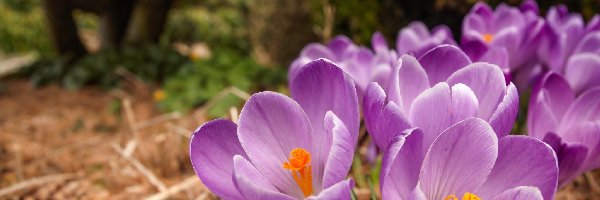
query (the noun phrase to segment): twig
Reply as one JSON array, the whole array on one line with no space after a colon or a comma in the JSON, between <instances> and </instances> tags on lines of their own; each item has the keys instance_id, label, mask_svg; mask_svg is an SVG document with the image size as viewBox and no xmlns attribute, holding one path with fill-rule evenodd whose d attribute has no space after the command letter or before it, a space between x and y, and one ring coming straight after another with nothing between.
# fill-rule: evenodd
<instances>
[{"instance_id":1,"label":"twig","mask_svg":"<svg viewBox=\"0 0 600 200\"><path fill-rule=\"evenodd\" d=\"M32 163L28 165L32 166L36 166L44 163L49 158L55 157L63 153L68 151L73 150L84 147L87 148L92 148L100 144L105 144L105 142L107 142L111 141L108 136L100 135L101 136L96 136L92 138L87 139L84 141L78 143L62 146L52 150L44 154L41 159L37 159Z\"/></svg>"},{"instance_id":2,"label":"twig","mask_svg":"<svg viewBox=\"0 0 600 200\"><path fill-rule=\"evenodd\" d=\"M187 178L181 182L176 184L161 192L145 198L145 200L160 200L165 199L186 189L195 185L200 184L199 180L196 176L192 176Z\"/></svg>"},{"instance_id":3,"label":"twig","mask_svg":"<svg viewBox=\"0 0 600 200\"><path fill-rule=\"evenodd\" d=\"M210 193L206 191L204 192L195 199L198 200L204 200L208 199L208 197Z\"/></svg>"},{"instance_id":4,"label":"twig","mask_svg":"<svg viewBox=\"0 0 600 200\"><path fill-rule=\"evenodd\" d=\"M231 93L242 99L247 100L251 97L251 95L244 91L236 87L230 86L232 87L226 88L231 91Z\"/></svg>"},{"instance_id":5,"label":"twig","mask_svg":"<svg viewBox=\"0 0 600 200\"><path fill-rule=\"evenodd\" d=\"M235 123L237 124L239 116L239 113L237 108L235 107L230 107L229 111L230 111L231 120Z\"/></svg>"},{"instance_id":6,"label":"twig","mask_svg":"<svg viewBox=\"0 0 600 200\"><path fill-rule=\"evenodd\" d=\"M164 192L167 189L164 183L163 183L147 168L138 160L134 157L130 156L127 156L121 147L114 143L112 143L111 146L118 153L132 164L133 164L135 168L145 176L151 184L157 188L160 192Z\"/></svg>"},{"instance_id":7,"label":"twig","mask_svg":"<svg viewBox=\"0 0 600 200\"><path fill-rule=\"evenodd\" d=\"M600 186L596 181L594 178L592 173L590 172L586 173L584 175L588 182L593 192L594 193L596 194L600 193Z\"/></svg>"},{"instance_id":8,"label":"twig","mask_svg":"<svg viewBox=\"0 0 600 200\"><path fill-rule=\"evenodd\" d=\"M132 156L138 144L139 143L135 140L130 140L126 145L124 149L123 148L123 152L125 156L130 157Z\"/></svg>"},{"instance_id":9,"label":"twig","mask_svg":"<svg viewBox=\"0 0 600 200\"><path fill-rule=\"evenodd\" d=\"M208 110L213 107L225 97L230 94L232 94L242 99L247 100L251 97L250 96L249 94L237 88L232 86L225 89L218 93L214 96L207 102L193 113L193 116L197 118L198 117L202 115Z\"/></svg>"},{"instance_id":10,"label":"twig","mask_svg":"<svg viewBox=\"0 0 600 200\"><path fill-rule=\"evenodd\" d=\"M191 134L193 131L187 129L180 126L175 125L171 123L167 124L168 128L173 130L174 133L181 136L189 138L191 135Z\"/></svg>"},{"instance_id":11,"label":"twig","mask_svg":"<svg viewBox=\"0 0 600 200\"><path fill-rule=\"evenodd\" d=\"M122 102L124 106L125 113L132 133L133 133L135 140L138 140L139 142L139 135L137 127L135 125L135 118L133 110L131 105L131 101L127 98L126 98L122 100Z\"/></svg>"},{"instance_id":12,"label":"twig","mask_svg":"<svg viewBox=\"0 0 600 200\"><path fill-rule=\"evenodd\" d=\"M148 127L153 125L162 123L163 122L169 121L173 119L177 119L181 117L181 113L177 112L173 112L171 113L165 114L146 120L138 123L133 126L137 129L135 130L137 130Z\"/></svg>"},{"instance_id":13,"label":"twig","mask_svg":"<svg viewBox=\"0 0 600 200\"><path fill-rule=\"evenodd\" d=\"M16 174L17 180L22 181L23 181L24 177L23 172L23 164L22 151L20 143L16 143L14 146L15 154L15 162Z\"/></svg>"},{"instance_id":14,"label":"twig","mask_svg":"<svg viewBox=\"0 0 600 200\"><path fill-rule=\"evenodd\" d=\"M23 55L22 55L9 58L0 62L0 77L6 76L11 74L17 71L22 68L27 66L32 63L37 59L37 56L31 53Z\"/></svg>"},{"instance_id":15,"label":"twig","mask_svg":"<svg viewBox=\"0 0 600 200\"><path fill-rule=\"evenodd\" d=\"M323 11L325 18L322 31L321 34L323 41L327 41L331 38L335 20L335 15L336 11L335 7L331 5L328 1L324 0L322 1L323 7Z\"/></svg>"},{"instance_id":16,"label":"twig","mask_svg":"<svg viewBox=\"0 0 600 200\"><path fill-rule=\"evenodd\" d=\"M27 181L21 182L0 190L0 197L22 190L27 188L36 186L51 182L63 180L68 179L75 177L75 175L73 174L61 174L57 175L53 175L34 178Z\"/></svg>"}]
</instances>

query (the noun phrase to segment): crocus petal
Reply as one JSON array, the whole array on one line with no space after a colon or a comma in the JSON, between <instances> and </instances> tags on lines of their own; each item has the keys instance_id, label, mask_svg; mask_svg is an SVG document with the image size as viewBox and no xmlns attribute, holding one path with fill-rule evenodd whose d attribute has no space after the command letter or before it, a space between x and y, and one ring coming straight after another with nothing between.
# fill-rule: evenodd
<instances>
[{"instance_id":1,"label":"crocus petal","mask_svg":"<svg viewBox=\"0 0 600 200\"><path fill-rule=\"evenodd\" d=\"M425 146L429 146L441 132L453 124L451 113L452 107L452 100L450 88L445 82L441 82L431 88L426 90L417 97L410 108L409 119L412 125L421 129L425 132Z\"/></svg>"},{"instance_id":2,"label":"crocus petal","mask_svg":"<svg viewBox=\"0 0 600 200\"><path fill-rule=\"evenodd\" d=\"M358 132L352 134L349 132L344 124L333 112L329 111L325 117L325 127L327 135L332 135L332 144L328 145L331 147L328 158L326 162L323 177L323 184L322 188L328 188L339 182L343 181L347 175L351 165L355 147L357 142L357 136Z\"/></svg>"},{"instance_id":3,"label":"crocus petal","mask_svg":"<svg viewBox=\"0 0 600 200\"><path fill-rule=\"evenodd\" d=\"M374 61L374 56L373 51L365 47L359 47L353 50L348 51L344 54L342 62L337 63L340 68L351 77L356 85L357 91L363 91L367 84L371 82L372 76L371 77L374 67L373 63Z\"/></svg>"},{"instance_id":4,"label":"crocus petal","mask_svg":"<svg viewBox=\"0 0 600 200\"><path fill-rule=\"evenodd\" d=\"M468 55L470 59L475 60L479 60L483 57L484 53L488 51L488 47L486 43L478 39L478 38L482 36L476 35L478 36L469 36L475 38L476 39L468 39L468 37L468 36L464 36L468 33L464 33L466 34L463 34L463 38L467 38L467 39L463 39L461 42L461 46L464 51L466 55Z\"/></svg>"},{"instance_id":5,"label":"crocus petal","mask_svg":"<svg viewBox=\"0 0 600 200\"><path fill-rule=\"evenodd\" d=\"M480 16L487 21L491 21L493 16L493 9L488 5L484 2L477 2L473 7L471 11L469 12L477 14L479 16Z\"/></svg>"},{"instance_id":6,"label":"crocus petal","mask_svg":"<svg viewBox=\"0 0 600 200\"><path fill-rule=\"evenodd\" d=\"M403 55L400 59L402 60L401 65L398 71L398 80L394 83L390 83L397 85L398 89L397 90L398 97L390 97L390 100L395 101L398 105L399 103L404 110L404 113L408 113L414 99L425 90L430 87L429 80L425 71L421 66L415 57L408 55Z\"/></svg>"},{"instance_id":7,"label":"crocus petal","mask_svg":"<svg viewBox=\"0 0 600 200\"><path fill-rule=\"evenodd\" d=\"M294 200L294 198L279 192L265 177L248 161L244 158L238 155L233 158L234 168L234 175L233 180L236 186L239 191L244 197L243 199L248 199L283 200Z\"/></svg>"},{"instance_id":8,"label":"crocus petal","mask_svg":"<svg viewBox=\"0 0 600 200\"><path fill-rule=\"evenodd\" d=\"M381 150L385 150L393 137L410 127L410 124L401 111L394 102L386 102L386 95L383 89L376 83L371 83L366 91L363 103L364 115L365 124L369 133L377 145Z\"/></svg>"},{"instance_id":9,"label":"crocus petal","mask_svg":"<svg viewBox=\"0 0 600 200\"><path fill-rule=\"evenodd\" d=\"M475 191L483 184L491 170L498 155L498 140L492 128L483 120L476 118L469 118L458 123L445 130L435 141L431 146L424 159L420 174L420 186L427 199L443 199L449 195L453 195L462 194Z\"/></svg>"},{"instance_id":10,"label":"crocus petal","mask_svg":"<svg viewBox=\"0 0 600 200\"><path fill-rule=\"evenodd\" d=\"M248 158L239 141L236 132L237 127L235 123L224 119L217 119L204 124L197 129L192 136L190 144L190 158L195 172L199 176L203 183L209 189L218 196L227 199L242 199L241 195L235 187L232 181L233 173L233 158L236 154Z\"/></svg>"},{"instance_id":11,"label":"crocus petal","mask_svg":"<svg viewBox=\"0 0 600 200\"><path fill-rule=\"evenodd\" d=\"M596 119L600 119L600 87L596 87L586 91L580 95L566 112L564 117L559 128L559 133L564 132L569 130L571 126L575 125L579 122L587 121L591 121Z\"/></svg>"},{"instance_id":12,"label":"crocus petal","mask_svg":"<svg viewBox=\"0 0 600 200\"><path fill-rule=\"evenodd\" d=\"M472 62L467 55L461 50L457 47L450 45L441 45L424 54L419 60L419 61L428 75L430 85L434 85L439 82L445 81L452 73L466 66Z\"/></svg>"},{"instance_id":13,"label":"crocus petal","mask_svg":"<svg viewBox=\"0 0 600 200\"><path fill-rule=\"evenodd\" d=\"M513 27L503 29L499 32L494 35L490 45L493 46L500 46L504 47L509 51L513 51L518 50L519 45L521 41L522 37L521 33L520 33L518 28L513 26ZM509 57L509 64L513 64L514 61ZM516 66L511 66L509 67L513 68Z\"/></svg>"},{"instance_id":14,"label":"crocus petal","mask_svg":"<svg viewBox=\"0 0 600 200\"><path fill-rule=\"evenodd\" d=\"M544 199L539 189L534 187L526 186L520 186L505 191L499 194L492 198L492 200L544 200Z\"/></svg>"},{"instance_id":15,"label":"crocus petal","mask_svg":"<svg viewBox=\"0 0 600 200\"><path fill-rule=\"evenodd\" d=\"M463 31L465 30L481 32L483 33L490 32L489 24L493 19L493 11L491 7L483 2L477 2L472 8L470 12L465 16L463 26Z\"/></svg>"},{"instance_id":16,"label":"crocus petal","mask_svg":"<svg viewBox=\"0 0 600 200\"><path fill-rule=\"evenodd\" d=\"M534 14L538 14L539 12L539 7L536 2L535 0L524 0L519 7L519 9L523 12L533 12Z\"/></svg>"},{"instance_id":17,"label":"crocus petal","mask_svg":"<svg viewBox=\"0 0 600 200\"><path fill-rule=\"evenodd\" d=\"M335 37L328 43L329 50L330 49L337 58L341 58L347 51L353 48L356 48L351 39L343 35L339 35Z\"/></svg>"},{"instance_id":18,"label":"crocus petal","mask_svg":"<svg viewBox=\"0 0 600 200\"><path fill-rule=\"evenodd\" d=\"M594 53L599 54L600 52L600 31L596 31L585 35L584 37L579 43L574 52L574 54L581 53ZM598 17L598 18L600 22L600 17Z\"/></svg>"},{"instance_id":19,"label":"crocus petal","mask_svg":"<svg viewBox=\"0 0 600 200\"><path fill-rule=\"evenodd\" d=\"M516 8L514 7L509 6L503 3L500 3L496 8L494 14L494 21L492 22L497 29L501 29L504 30L508 28L506 27L514 27L519 28L523 26L525 22L524 22L522 13ZM498 30L493 31L498 33Z\"/></svg>"},{"instance_id":20,"label":"crocus petal","mask_svg":"<svg viewBox=\"0 0 600 200\"><path fill-rule=\"evenodd\" d=\"M313 60L320 58L324 58L332 60L336 60L336 56L334 55L332 51L325 46L321 44L316 43L312 43L304 47L300 53L300 57L295 60L290 67L288 75L288 80L292 81L299 70L306 64Z\"/></svg>"},{"instance_id":21,"label":"crocus petal","mask_svg":"<svg viewBox=\"0 0 600 200\"><path fill-rule=\"evenodd\" d=\"M575 91L579 93L589 88L596 86L600 86L600 55L592 53L582 53L571 56L568 61L565 68L565 77L569 82Z\"/></svg>"},{"instance_id":22,"label":"crocus petal","mask_svg":"<svg viewBox=\"0 0 600 200\"><path fill-rule=\"evenodd\" d=\"M307 57L311 59L325 58L330 59L334 59L335 55L325 46L321 44L317 43L313 43L308 45L301 51L300 55L304 57Z\"/></svg>"},{"instance_id":23,"label":"crocus petal","mask_svg":"<svg viewBox=\"0 0 600 200\"><path fill-rule=\"evenodd\" d=\"M471 90L463 84L453 85L451 90L446 82L441 82L431 88L426 90L415 99L410 110L409 119L413 126L421 128L425 134L425 146L429 146L441 132L453 124L469 117L475 116L478 105L477 99Z\"/></svg>"},{"instance_id":24,"label":"crocus petal","mask_svg":"<svg viewBox=\"0 0 600 200\"><path fill-rule=\"evenodd\" d=\"M531 102L528 109L527 125L528 129L528 135L535 137L539 139L543 138L546 133L557 130L560 122L556 118L553 113L546 97L546 90L540 92L531 98Z\"/></svg>"},{"instance_id":25,"label":"crocus petal","mask_svg":"<svg viewBox=\"0 0 600 200\"><path fill-rule=\"evenodd\" d=\"M558 171L557 159L555 154L551 147L539 140L532 137L522 136L507 136L499 140L498 158L491 173L489 175L486 181L481 187L476 194L480 195L479 197L483 199L488 199L505 190L522 185L537 187L545 199L553 199L557 187Z\"/></svg>"},{"instance_id":26,"label":"crocus petal","mask_svg":"<svg viewBox=\"0 0 600 200\"><path fill-rule=\"evenodd\" d=\"M600 15L596 14L589 20L586 30L587 32L591 32L600 30Z\"/></svg>"},{"instance_id":27,"label":"crocus petal","mask_svg":"<svg viewBox=\"0 0 600 200\"><path fill-rule=\"evenodd\" d=\"M561 121L567 110L574 100L574 94L566 80L559 75L554 73L549 73L542 78L539 88L534 88L529 105L528 111L527 123L529 135L541 139L549 132L556 131Z\"/></svg>"},{"instance_id":28,"label":"crocus petal","mask_svg":"<svg viewBox=\"0 0 600 200\"><path fill-rule=\"evenodd\" d=\"M453 118L452 119L453 122L457 122L470 117L476 116L479 107L477 98L474 93L469 87L461 83L459 83L452 86L451 89L452 101L451 108L453 108L449 111Z\"/></svg>"},{"instance_id":29,"label":"crocus petal","mask_svg":"<svg viewBox=\"0 0 600 200\"><path fill-rule=\"evenodd\" d=\"M509 57L507 49L504 47L497 47L489 49L479 60L479 61L483 62L487 62L499 66L502 70L504 73L509 72L510 69L509 64Z\"/></svg>"},{"instance_id":30,"label":"crocus petal","mask_svg":"<svg viewBox=\"0 0 600 200\"><path fill-rule=\"evenodd\" d=\"M448 44L456 46L458 44L454 41L451 30L445 25L438 25L432 29L431 34L417 41L419 45L418 48L413 50L414 57L420 57L428 51L442 44Z\"/></svg>"},{"instance_id":31,"label":"crocus petal","mask_svg":"<svg viewBox=\"0 0 600 200\"><path fill-rule=\"evenodd\" d=\"M315 197L312 196L306 199L310 200L330 200L347 199L351 199L351 191L354 187L354 182L351 178L347 180L341 181L327 188L320 193Z\"/></svg>"},{"instance_id":32,"label":"crocus petal","mask_svg":"<svg viewBox=\"0 0 600 200\"><path fill-rule=\"evenodd\" d=\"M453 85L459 83L463 83L473 90L479 101L479 111L477 116L488 121L495 110L496 110L499 103L502 99L506 90L506 86L503 73L498 66L487 63L474 63L453 73L448 79L448 84Z\"/></svg>"},{"instance_id":33,"label":"crocus petal","mask_svg":"<svg viewBox=\"0 0 600 200\"><path fill-rule=\"evenodd\" d=\"M567 143L563 141L561 137L554 133L550 132L544 137L543 141L549 145L556 153L558 161L559 171L559 175L558 182L559 188L569 183L581 172L585 160L588 154L588 148L579 143Z\"/></svg>"},{"instance_id":34,"label":"crocus petal","mask_svg":"<svg viewBox=\"0 0 600 200\"><path fill-rule=\"evenodd\" d=\"M600 157L597 155L600 155L600 119L595 121L581 122L574 126L568 131L562 135L562 136L565 141L579 143L586 147L588 150L586 161L585 161L583 170L585 171L594 169L600 167ZM596 106L596 113L599 109Z\"/></svg>"},{"instance_id":35,"label":"crocus petal","mask_svg":"<svg viewBox=\"0 0 600 200\"><path fill-rule=\"evenodd\" d=\"M398 34L398 38L396 44L396 49L398 50L398 54L401 55L409 53L413 53L414 51L418 50L420 46L423 39L429 36L429 32L426 25L423 22L417 21L412 22L404 28L401 29Z\"/></svg>"},{"instance_id":36,"label":"crocus petal","mask_svg":"<svg viewBox=\"0 0 600 200\"><path fill-rule=\"evenodd\" d=\"M506 91L506 94L492 115L489 121L490 124L493 128L499 138L503 137L509 134L515 122L519 108L519 98L517 90L514 84L511 82Z\"/></svg>"},{"instance_id":37,"label":"crocus petal","mask_svg":"<svg viewBox=\"0 0 600 200\"><path fill-rule=\"evenodd\" d=\"M418 129L413 129L411 130L407 130L405 135L399 136L400 138L393 143L385 154L382 163L382 167L380 184L382 188L382 193L383 199L408 199L413 190L417 185L419 172L421 168L421 163L424 157L423 142L423 132Z\"/></svg>"},{"instance_id":38,"label":"crocus petal","mask_svg":"<svg viewBox=\"0 0 600 200\"><path fill-rule=\"evenodd\" d=\"M355 87L352 79L348 76L338 67L333 63L327 60L322 59L318 59L306 65L297 75L290 87L291 92L293 99L299 103L308 116L315 131L319 132L323 130L323 121L327 111L333 111L344 123L351 133L358 132L359 125L358 102Z\"/></svg>"},{"instance_id":39,"label":"crocus petal","mask_svg":"<svg viewBox=\"0 0 600 200\"><path fill-rule=\"evenodd\" d=\"M262 92L253 95L246 103L241 112L239 120L238 135L241 144L247 154L249 159L260 172L282 192L296 196L302 196L301 191L293 179L288 170L283 168L283 163L288 161L289 153L296 148L302 148L307 150L312 153L317 151L312 135L323 134L321 133L314 133L307 116L296 102L290 98L281 94L272 92ZM312 160L312 166L321 166L324 159L320 159L318 152ZM317 138L325 138L321 136Z\"/></svg>"},{"instance_id":40,"label":"crocus petal","mask_svg":"<svg viewBox=\"0 0 600 200\"><path fill-rule=\"evenodd\" d=\"M564 78L559 75L554 73L549 73L551 74L546 75L542 80L541 86L544 91L544 100L548 103L551 110L556 119L560 121L565 114L569 107L575 100L575 95L568 82Z\"/></svg>"},{"instance_id":41,"label":"crocus petal","mask_svg":"<svg viewBox=\"0 0 600 200\"><path fill-rule=\"evenodd\" d=\"M372 47L375 51L376 52L385 52L389 51L389 48L384 36L379 32L375 32L372 37Z\"/></svg>"}]
</instances>

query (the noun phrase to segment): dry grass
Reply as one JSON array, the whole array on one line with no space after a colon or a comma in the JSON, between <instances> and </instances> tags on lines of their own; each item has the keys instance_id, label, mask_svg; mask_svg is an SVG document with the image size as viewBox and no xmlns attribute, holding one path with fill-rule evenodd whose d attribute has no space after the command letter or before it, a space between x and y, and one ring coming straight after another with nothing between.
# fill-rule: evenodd
<instances>
[{"instance_id":1,"label":"dry grass","mask_svg":"<svg viewBox=\"0 0 600 200\"><path fill-rule=\"evenodd\" d=\"M117 91L105 92L95 88L85 88L76 92L63 90L55 86L33 90L25 80L8 80L0 82L6 86L0 95L0 198L21 199L177 199L217 199L200 182L195 176L188 158L188 142L191 131L207 120L198 115L174 113L161 113L155 109L151 94L153 88L137 83L127 91ZM600 170L585 176L579 177L576 181L559 192L557 199L600 199ZM116 102L120 102L123 106L120 112L112 113L110 107ZM361 189L357 192L361 198L368 197L368 190ZM236 116L237 110L232 109L231 113Z\"/></svg>"}]
</instances>

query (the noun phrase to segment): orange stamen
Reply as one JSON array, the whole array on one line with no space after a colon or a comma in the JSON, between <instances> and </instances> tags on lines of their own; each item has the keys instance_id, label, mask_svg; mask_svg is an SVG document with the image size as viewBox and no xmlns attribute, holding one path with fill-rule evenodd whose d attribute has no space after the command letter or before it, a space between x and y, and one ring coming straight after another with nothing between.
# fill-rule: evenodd
<instances>
[{"instance_id":1,"label":"orange stamen","mask_svg":"<svg viewBox=\"0 0 600 200\"><path fill-rule=\"evenodd\" d=\"M472 193L471 193L468 192L463 195L462 200L481 200L478 196ZM446 197L445 196L444 200L459 200L456 195L450 195Z\"/></svg>"},{"instance_id":2,"label":"orange stamen","mask_svg":"<svg viewBox=\"0 0 600 200\"><path fill-rule=\"evenodd\" d=\"M493 35L488 33L487 33L483 35L483 39L486 43L490 43L493 39Z\"/></svg>"},{"instance_id":3,"label":"orange stamen","mask_svg":"<svg viewBox=\"0 0 600 200\"><path fill-rule=\"evenodd\" d=\"M300 148L294 148L290 153L289 161L283 163L283 168L290 170L292 176L295 181L300 188L303 193L305 197L311 196L313 192L312 185L312 173L310 164L311 160L310 153L304 149Z\"/></svg>"}]
</instances>

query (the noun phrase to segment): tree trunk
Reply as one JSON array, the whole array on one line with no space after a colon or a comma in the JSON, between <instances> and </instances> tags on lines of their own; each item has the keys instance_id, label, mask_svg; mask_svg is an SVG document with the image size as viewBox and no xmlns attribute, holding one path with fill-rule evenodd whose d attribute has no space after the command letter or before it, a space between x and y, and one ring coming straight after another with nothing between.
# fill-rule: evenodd
<instances>
[{"instance_id":1,"label":"tree trunk","mask_svg":"<svg viewBox=\"0 0 600 200\"><path fill-rule=\"evenodd\" d=\"M62 56L70 56L73 60L87 53L81 42L78 35L77 28L72 15L73 5L70 0L45 0L43 3L44 10L48 21L50 33L58 53Z\"/></svg>"},{"instance_id":2,"label":"tree trunk","mask_svg":"<svg viewBox=\"0 0 600 200\"><path fill-rule=\"evenodd\" d=\"M118 48L121 44L123 40L129 24L130 18L133 8L134 4L134 0L112 0L105 10L103 10L101 14L100 25L100 32L102 43L102 48Z\"/></svg>"},{"instance_id":3,"label":"tree trunk","mask_svg":"<svg viewBox=\"0 0 600 200\"><path fill-rule=\"evenodd\" d=\"M318 38L314 31L309 12L309 8L306 2L301 0L278 1L266 0L252 0L248 2L249 8L249 34L254 56L261 64L271 65L277 63L284 64L286 68L294 58L297 57L303 47L310 42L318 41Z\"/></svg>"},{"instance_id":4,"label":"tree trunk","mask_svg":"<svg viewBox=\"0 0 600 200\"><path fill-rule=\"evenodd\" d=\"M137 5L135 6L127 34L127 42L136 45L147 43L158 43L165 26L169 10L172 6L173 2L172 0L138 0Z\"/></svg>"}]
</instances>

